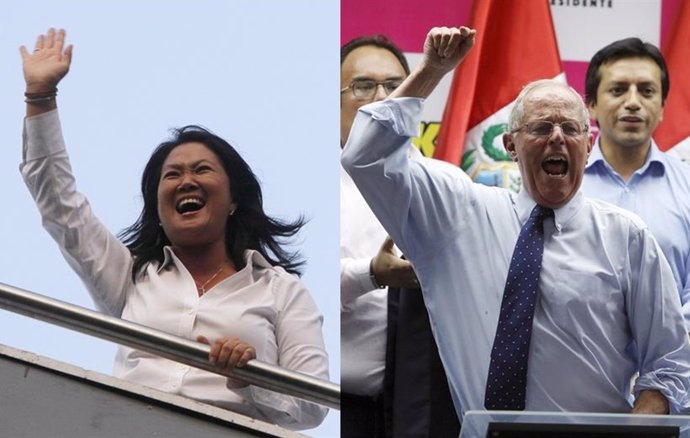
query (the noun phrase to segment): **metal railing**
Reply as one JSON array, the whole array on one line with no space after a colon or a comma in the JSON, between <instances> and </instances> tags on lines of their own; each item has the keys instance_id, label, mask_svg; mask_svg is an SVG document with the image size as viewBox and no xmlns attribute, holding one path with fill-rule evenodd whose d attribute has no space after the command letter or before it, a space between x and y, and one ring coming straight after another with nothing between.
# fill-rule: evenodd
<instances>
[{"instance_id":1,"label":"metal railing","mask_svg":"<svg viewBox=\"0 0 690 438\"><path fill-rule=\"evenodd\" d=\"M196 342L128 321L1 283L0 284L0 307L7 310L120 344L161 356L182 363L229 377L239 378L251 384L340 410L340 389L339 385L256 360L251 360L243 367L230 370L220 370L209 363L210 346Z\"/></svg>"}]
</instances>

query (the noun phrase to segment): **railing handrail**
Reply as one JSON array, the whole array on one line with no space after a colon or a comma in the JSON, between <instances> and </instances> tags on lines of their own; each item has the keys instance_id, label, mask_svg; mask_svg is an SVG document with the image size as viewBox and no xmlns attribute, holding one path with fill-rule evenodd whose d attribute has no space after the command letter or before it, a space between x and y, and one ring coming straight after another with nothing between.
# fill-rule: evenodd
<instances>
[{"instance_id":1,"label":"railing handrail","mask_svg":"<svg viewBox=\"0 0 690 438\"><path fill-rule=\"evenodd\" d=\"M210 346L176 336L148 327L12 286L0 282L0 307L7 310L100 338L158 355L172 360L222 375L241 379L258 386L336 409L340 409L340 389L339 385L256 360L251 360L243 367L230 370L221 370L211 365L208 360Z\"/></svg>"}]
</instances>

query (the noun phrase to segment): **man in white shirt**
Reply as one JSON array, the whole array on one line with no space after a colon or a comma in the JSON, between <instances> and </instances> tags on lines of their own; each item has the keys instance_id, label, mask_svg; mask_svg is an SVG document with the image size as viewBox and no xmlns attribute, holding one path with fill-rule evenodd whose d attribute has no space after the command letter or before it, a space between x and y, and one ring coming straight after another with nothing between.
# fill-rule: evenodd
<instances>
[{"instance_id":1,"label":"man in white shirt","mask_svg":"<svg viewBox=\"0 0 690 438\"><path fill-rule=\"evenodd\" d=\"M597 121L599 135L587 164L582 189L585 194L615 204L640 216L649 227L669 262L677 283L687 329L690 333L690 194L690 166L662 152L653 140L652 135L663 117L664 103L670 90L670 79L665 61L658 47L637 38L626 38L612 43L599 50L592 58L588 67L585 84L585 96L592 118Z\"/></svg>"},{"instance_id":2,"label":"man in white shirt","mask_svg":"<svg viewBox=\"0 0 690 438\"><path fill-rule=\"evenodd\" d=\"M585 164L593 144L587 108L577 92L558 81L544 80L527 85L518 98L502 141L520 169L524 188L516 195L502 189L475 184L466 176L410 158L406 146L416 130L423 102L442 78L456 67L473 45L475 31L465 28L434 28L428 33L420 66L384 101L361 107L342 155L342 163L381 222L416 268L459 417L467 410L493 408L495 397L516 393L517 386L505 386L497 391L490 390L496 381L525 372L520 395L506 399L512 410L623 412L646 414L687 413L690 409L690 349L672 271L649 230L638 217L612 205L584 197L580 190ZM511 285L513 258L533 277L516 289L537 298L526 306L522 296L515 299ZM517 238L532 227L539 239L534 266L527 257L536 253L520 253L526 242ZM510 331L497 331L505 314L530 319L512 326ZM496 361L518 366L490 376ZM494 354L512 346L528 347L517 355ZM631 395L631 376L640 373Z\"/></svg>"},{"instance_id":3,"label":"man in white shirt","mask_svg":"<svg viewBox=\"0 0 690 438\"><path fill-rule=\"evenodd\" d=\"M376 437L384 435L383 395L387 337L387 286L413 286L415 277L410 264L400 259L385 231L376 219L350 178L341 168L341 348L342 352L341 381L343 393L341 427L350 436ZM355 39L341 48L341 147L345 144L357 109L364 104L385 98L409 73L409 68L403 55L385 37Z\"/></svg>"},{"instance_id":4,"label":"man in white shirt","mask_svg":"<svg viewBox=\"0 0 690 438\"><path fill-rule=\"evenodd\" d=\"M368 438L394 434L398 436L457 436L457 422L454 418L446 381L429 327L416 276L410 263L400 258L394 244L369 208L351 179L341 168L341 347L342 351L341 382L343 391L341 425L343 436ZM356 38L341 48L341 147L345 144L356 112L362 105L383 99L399 85L409 73L407 61L401 51L383 35ZM416 367L421 373L417 388L422 397L446 397L446 421L428 421L431 417L421 412L419 407L411 414L393 395L393 388L401 386L394 379L411 378L405 372L410 367ZM439 433L439 426L455 421L451 434ZM425 419L413 425L403 424L395 419ZM395 325L403 328L400 332L406 339L396 340ZM407 321L395 322L398 307ZM435 390L436 381L444 387L433 395L425 392ZM417 348L413 354L405 344L413 342ZM407 363L406 356L413 355L417 364ZM426 402L420 407L427 413L430 409L430 403ZM434 374L426 371L434 366L437 370ZM387 388L384 403L384 380ZM396 360L396 344L400 346ZM417 300L411 307L409 299ZM430 430L422 434L415 430Z\"/></svg>"}]
</instances>

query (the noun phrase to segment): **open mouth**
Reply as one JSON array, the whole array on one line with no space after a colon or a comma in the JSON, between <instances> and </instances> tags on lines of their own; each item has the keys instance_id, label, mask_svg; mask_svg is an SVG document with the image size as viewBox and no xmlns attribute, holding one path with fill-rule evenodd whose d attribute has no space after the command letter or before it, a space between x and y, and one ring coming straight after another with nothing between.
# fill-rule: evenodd
<instances>
[{"instance_id":1,"label":"open mouth","mask_svg":"<svg viewBox=\"0 0 690 438\"><path fill-rule=\"evenodd\" d=\"M562 156L550 156L542 161L542 168L549 176L558 177L564 177L567 173L569 165L567 159Z\"/></svg>"},{"instance_id":2,"label":"open mouth","mask_svg":"<svg viewBox=\"0 0 690 438\"><path fill-rule=\"evenodd\" d=\"M195 197L188 197L182 199L177 203L176 207L176 211L181 214L183 214L197 211L205 206L205 202L203 199Z\"/></svg>"}]
</instances>

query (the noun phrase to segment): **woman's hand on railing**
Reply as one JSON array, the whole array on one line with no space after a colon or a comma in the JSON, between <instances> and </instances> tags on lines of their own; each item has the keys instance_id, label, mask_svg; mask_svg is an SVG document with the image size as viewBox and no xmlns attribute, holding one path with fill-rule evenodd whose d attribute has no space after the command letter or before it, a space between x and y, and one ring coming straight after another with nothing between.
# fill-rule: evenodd
<instances>
[{"instance_id":1,"label":"woman's hand on railing","mask_svg":"<svg viewBox=\"0 0 690 438\"><path fill-rule=\"evenodd\" d=\"M256 351L251 345L235 337L230 338L226 337L218 338L212 344L205 336L198 336L197 341L211 346L209 356L209 362L220 369L224 369L231 370L236 367L243 367L248 361L256 358ZM228 382L227 386L230 388L240 388L248 386L248 383L239 379L228 378Z\"/></svg>"},{"instance_id":2,"label":"woman's hand on railing","mask_svg":"<svg viewBox=\"0 0 690 438\"><path fill-rule=\"evenodd\" d=\"M221 369L210 362L210 343L203 335L196 340L179 337L131 322L5 284L0 283L0 308L123 345L144 351L201 369L226 375ZM241 360L244 366L242 375L252 379L252 385L334 408L340 410L340 388L337 384L256 360L251 360L257 356L253 347L248 354L252 359ZM249 345L245 343L242 356ZM242 382L243 387L248 382ZM198 342L206 344L202 346Z\"/></svg>"}]
</instances>

